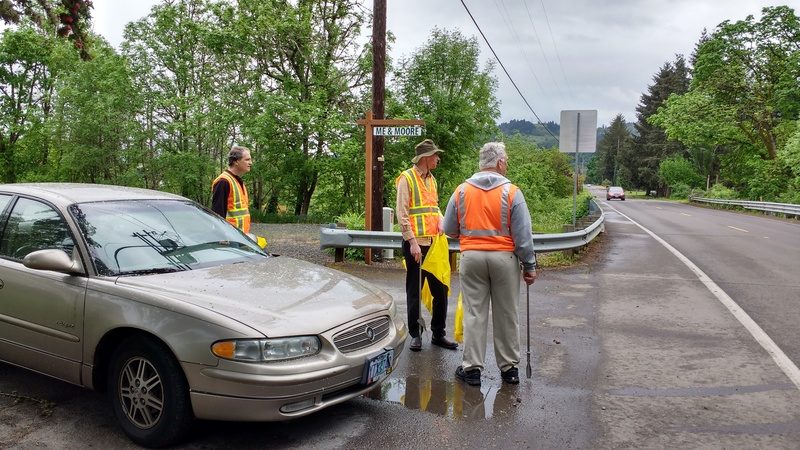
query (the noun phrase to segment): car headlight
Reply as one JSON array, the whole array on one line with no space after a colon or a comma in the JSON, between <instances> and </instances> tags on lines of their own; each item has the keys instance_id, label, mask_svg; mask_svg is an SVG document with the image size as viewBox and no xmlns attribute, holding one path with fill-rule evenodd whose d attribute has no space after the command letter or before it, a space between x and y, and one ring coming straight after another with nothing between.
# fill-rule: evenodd
<instances>
[{"instance_id":1,"label":"car headlight","mask_svg":"<svg viewBox=\"0 0 800 450\"><path fill-rule=\"evenodd\" d=\"M215 342L211 347L212 353L221 358L244 362L271 362L291 359L314 355L320 351L321 344L319 338L315 336L299 336L282 338L245 340L232 340Z\"/></svg>"}]
</instances>

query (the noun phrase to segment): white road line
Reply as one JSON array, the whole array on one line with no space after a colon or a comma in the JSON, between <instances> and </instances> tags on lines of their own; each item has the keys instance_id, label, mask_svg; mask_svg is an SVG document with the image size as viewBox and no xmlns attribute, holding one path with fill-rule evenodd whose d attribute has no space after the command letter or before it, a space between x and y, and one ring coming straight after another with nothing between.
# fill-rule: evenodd
<instances>
[{"instance_id":1,"label":"white road line","mask_svg":"<svg viewBox=\"0 0 800 450\"><path fill-rule=\"evenodd\" d=\"M732 226L728 226L728 228L739 231L747 233L749 233L749 231L744 229L739 228Z\"/></svg>"},{"instance_id":2,"label":"white road line","mask_svg":"<svg viewBox=\"0 0 800 450\"><path fill-rule=\"evenodd\" d=\"M699 279L737 319L751 334L756 340L770 355L779 367L800 390L800 370L748 314L740 308L738 304L714 282L698 267L676 249L648 229L643 226L613 207L609 207L646 232L671 252L691 270L692 270Z\"/></svg>"}]
</instances>

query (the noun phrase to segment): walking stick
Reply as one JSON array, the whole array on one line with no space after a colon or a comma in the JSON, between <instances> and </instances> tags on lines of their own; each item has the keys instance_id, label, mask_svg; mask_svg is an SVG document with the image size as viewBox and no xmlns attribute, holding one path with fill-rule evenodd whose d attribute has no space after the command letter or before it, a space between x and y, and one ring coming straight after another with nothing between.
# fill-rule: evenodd
<instances>
[{"instance_id":1,"label":"walking stick","mask_svg":"<svg viewBox=\"0 0 800 450\"><path fill-rule=\"evenodd\" d=\"M527 313L527 361L526 372L527 378L531 378L532 374L532 371L530 359L530 285L526 283L526 291Z\"/></svg>"}]
</instances>

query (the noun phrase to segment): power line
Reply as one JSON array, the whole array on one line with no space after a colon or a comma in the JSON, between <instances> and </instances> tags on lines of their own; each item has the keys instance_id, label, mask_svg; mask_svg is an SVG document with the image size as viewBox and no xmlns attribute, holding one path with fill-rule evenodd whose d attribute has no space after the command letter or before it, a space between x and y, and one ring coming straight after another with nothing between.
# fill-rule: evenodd
<instances>
[{"instance_id":1,"label":"power line","mask_svg":"<svg viewBox=\"0 0 800 450\"><path fill-rule=\"evenodd\" d=\"M463 0L460 0L465 9L481 35L497 61L520 96L536 118L539 124L543 126L548 133L558 142L558 137L554 136L550 131L543 123L524 96L506 68L505 67L497 54L491 45L480 27L477 23L469 9Z\"/></svg>"},{"instance_id":2,"label":"power line","mask_svg":"<svg viewBox=\"0 0 800 450\"><path fill-rule=\"evenodd\" d=\"M543 1L544 0L540 0L546 23L548 27L553 45L561 70L563 76L569 92L573 102L576 100L573 94L561 61L560 55L557 48L555 39L553 35L552 28L550 25L549 21Z\"/></svg>"}]
</instances>

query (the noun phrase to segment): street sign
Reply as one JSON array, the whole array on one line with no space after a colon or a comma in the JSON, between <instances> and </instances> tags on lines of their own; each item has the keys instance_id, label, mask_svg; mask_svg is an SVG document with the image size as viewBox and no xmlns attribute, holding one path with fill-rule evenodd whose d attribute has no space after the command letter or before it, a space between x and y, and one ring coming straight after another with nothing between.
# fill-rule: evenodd
<instances>
[{"instance_id":1,"label":"street sign","mask_svg":"<svg viewBox=\"0 0 800 450\"><path fill-rule=\"evenodd\" d=\"M576 225L577 203L577 195L579 179L579 160L578 156L581 151L585 153L592 153L596 151L597 119L597 110L562 110L561 115L559 149L562 153L575 153L575 158L573 196L573 215L572 222L573 232Z\"/></svg>"},{"instance_id":2,"label":"street sign","mask_svg":"<svg viewBox=\"0 0 800 450\"><path fill-rule=\"evenodd\" d=\"M559 151L566 153L592 153L596 151L597 129L597 110L562 110L561 113L559 145Z\"/></svg>"},{"instance_id":3,"label":"street sign","mask_svg":"<svg viewBox=\"0 0 800 450\"><path fill-rule=\"evenodd\" d=\"M373 126L373 136L386 136L390 137L397 136L403 137L410 136L422 136L422 128L418 126L395 127L377 126Z\"/></svg>"}]
</instances>

